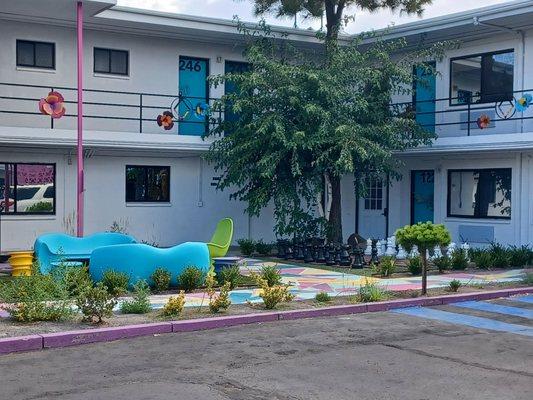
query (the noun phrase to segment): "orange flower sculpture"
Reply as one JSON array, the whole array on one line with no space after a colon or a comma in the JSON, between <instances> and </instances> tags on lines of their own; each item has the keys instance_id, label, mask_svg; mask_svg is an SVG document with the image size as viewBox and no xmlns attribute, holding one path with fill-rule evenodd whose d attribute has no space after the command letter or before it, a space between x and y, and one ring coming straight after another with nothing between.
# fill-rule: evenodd
<instances>
[{"instance_id":1,"label":"orange flower sculpture","mask_svg":"<svg viewBox=\"0 0 533 400\"><path fill-rule=\"evenodd\" d=\"M46 98L42 98L39 102L39 109L42 114L48 115L55 119L61 118L65 114L66 110L64 104L64 97L60 93L55 91L51 91Z\"/></svg>"},{"instance_id":2,"label":"orange flower sculpture","mask_svg":"<svg viewBox=\"0 0 533 400\"><path fill-rule=\"evenodd\" d=\"M172 113L170 111L166 111L157 116L157 122L158 126L162 126L165 130L169 130L173 128L174 124L173 117Z\"/></svg>"},{"instance_id":3,"label":"orange flower sculpture","mask_svg":"<svg viewBox=\"0 0 533 400\"><path fill-rule=\"evenodd\" d=\"M483 129L488 128L491 122L491 120L489 116L485 114L482 114L477 120L477 124L479 128L479 129Z\"/></svg>"}]
</instances>

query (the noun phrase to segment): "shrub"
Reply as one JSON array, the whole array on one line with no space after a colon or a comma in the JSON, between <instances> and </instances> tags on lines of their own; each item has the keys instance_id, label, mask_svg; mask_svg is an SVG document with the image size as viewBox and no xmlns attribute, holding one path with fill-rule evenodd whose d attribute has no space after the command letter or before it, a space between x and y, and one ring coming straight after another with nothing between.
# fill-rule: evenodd
<instances>
[{"instance_id":1,"label":"shrub","mask_svg":"<svg viewBox=\"0 0 533 400\"><path fill-rule=\"evenodd\" d=\"M167 270L163 268L157 268L151 276L151 279L153 283L153 287L155 292L160 292L168 290L170 286L171 278L171 273Z\"/></svg>"},{"instance_id":2,"label":"shrub","mask_svg":"<svg viewBox=\"0 0 533 400\"><path fill-rule=\"evenodd\" d=\"M449 286L449 290L453 292L457 292L462 285L462 284L459 280L455 279L451 281L450 280Z\"/></svg>"},{"instance_id":3,"label":"shrub","mask_svg":"<svg viewBox=\"0 0 533 400\"><path fill-rule=\"evenodd\" d=\"M255 243L254 241L250 239L246 239L242 238L237 241L238 245L239 245L241 254L245 256L251 256L255 249Z\"/></svg>"},{"instance_id":4,"label":"shrub","mask_svg":"<svg viewBox=\"0 0 533 400\"><path fill-rule=\"evenodd\" d=\"M475 264L477 268L482 269L489 269L494 266L493 261L492 255L490 251L486 249L472 249L470 255L472 260Z\"/></svg>"},{"instance_id":5,"label":"shrub","mask_svg":"<svg viewBox=\"0 0 533 400\"><path fill-rule=\"evenodd\" d=\"M76 305L84 316L85 321L100 323L103 322L103 318L112 316L113 310L117 303L115 296L111 294L107 287L100 281L96 286L84 289L76 298Z\"/></svg>"},{"instance_id":6,"label":"shrub","mask_svg":"<svg viewBox=\"0 0 533 400\"><path fill-rule=\"evenodd\" d=\"M224 267L218 272L217 276L218 280L221 285L229 284L229 290L233 290L240 284L241 280L240 268L236 265L231 265L233 266L228 266Z\"/></svg>"},{"instance_id":7,"label":"shrub","mask_svg":"<svg viewBox=\"0 0 533 400\"><path fill-rule=\"evenodd\" d=\"M150 290L148 285L145 280L140 280L133 286L133 293L132 300L126 300L122 302L120 308L122 313L129 314L143 314L148 313L151 309L151 305L149 300Z\"/></svg>"},{"instance_id":8,"label":"shrub","mask_svg":"<svg viewBox=\"0 0 533 400\"><path fill-rule=\"evenodd\" d=\"M322 303L330 302L332 300L330 295L326 292L318 292L315 297L315 301Z\"/></svg>"},{"instance_id":9,"label":"shrub","mask_svg":"<svg viewBox=\"0 0 533 400\"><path fill-rule=\"evenodd\" d=\"M257 253L263 256L268 256L270 255L273 248L273 244L271 243L266 243L261 239L255 243L255 249Z\"/></svg>"},{"instance_id":10,"label":"shrub","mask_svg":"<svg viewBox=\"0 0 533 400\"><path fill-rule=\"evenodd\" d=\"M270 285L267 281L262 275L252 271L250 274L250 276L256 283L260 288L259 296L262 299L266 309L274 309L279 303L292 301L294 299L294 295L289 291L289 285L275 284L277 285Z\"/></svg>"},{"instance_id":11,"label":"shrub","mask_svg":"<svg viewBox=\"0 0 533 400\"><path fill-rule=\"evenodd\" d=\"M121 296L127 293L129 281L129 276L125 273L116 271L109 269L104 272L102 279L103 286L105 286L110 294L115 297Z\"/></svg>"},{"instance_id":12,"label":"shrub","mask_svg":"<svg viewBox=\"0 0 533 400\"><path fill-rule=\"evenodd\" d=\"M415 256L417 257L409 257L407 261L407 265L409 272L413 275L419 275L422 271L422 262L420 256Z\"/></svg>"},{"instance_id":13,"label":"shrub","mask_svg":"<svg viewBox=\"0 0 533 400\"><path fill-rule=\"evenodd\" d=\"M388 256L383 256L380 261L380 263L374 266L374 271L382 277L389 277L394 273L396 269L395 262L396 261L394 257Z\"/></svg>"},{"instance_id":14,"label":"shrub","mask_svg":"<svg viewBox=\"0 0 533 400\"><path fill-rule=\"evenodd\" d=\"M434 259L433 258L433 263L436 268L438 269L439 273L443 273L446 270L450 269L451 265L450 260L449 258L445 256L441 256Z\"/></svg>"},{"instance_id":15,"label":"shrub","mask_svg":"<svg viewBox=\"0 0 533 400\"><path fill-rule=\"evenodd\" d=\"M79 267L68 266L66 263L61 263L51 270L51 274L54 279L66 289L70 297L74 298L86 288L93 286L93 282L89 274L87 266Z\"/></svg>"},{"instance_id":16,"label":"shrub","mask_svg":"<svg viewBox=\"0 0 533 400\"><path fill-rule=\"evenodd\" d=\"M228 281L220 288L220 292L218 294L214 293L210 293L209 308L212 313L217 313L222 310L226 310L231 304L231 300L229 299L230 285Z\"/></svg>"},{"instance_id":17,"label":"shrub","mask_svg":"<svg viewBox=\"0 0 533 400\"><path fill-rule=\"evenodd\" d=\"M280 271L277 267L269 265L265 265L261 268L261 272L260 274L262 278L263 279L267 282L268 286L273 286L280 285L281 283L281 275Z\"/></svg>"},{"instance_id":18,"label":"shrub","mask_svg":"<svg viewBox=\"0 0 533 400\"><path fill-rule=\"evenodd\" d=\"M185 291L181 290L176 297L171 296L166 303L161 311L161 314L166 317L175 317L179 316L182 312L185 304Z\"/></svg>"},{"instance_id":19,"label":"shrub","mask_svg":"<svg viewBox=\"0 0 533 400\"><path fill-rule=\"evenodd\" d=\"M364 285L360 286L359 291L359 300L362 302L373 302L380 301L385 299L386 295L385 291L379 286L378 286L376 282L372 282L366 279Z\"/></svg>"},{"instance_id":20,"label":"shrub","mask_svg":"<svg viewBox=\"0 0 533 400\"><path fill-rule=\"evenodd\" d=\"M510 262L510 251L504 246L500 244L493 242L490 247L489 251L491 255L492 259L492 265L497 268L505 268L509 266Z\"/></svg>"},{"instance_id":21,"label":"shrub","mask_svg":"<svg viewBox=\"0 0 533 400\"><path fill-rule=\"evenodd\" d=\"M533 285L533 272L526 272L524 276L522 282L523 283L527 285Z\"/></svg>"},{"instance_id":22,"label":"shrub","mask_svg":"<svg viewBox=\"0 0 533 400\"><path fill-rule=\"evenodd\" d=\"M178 283L181 289L182 289L186 292L189 292L200 287L203 283L205 277L203 272L198 268L194 266L187 266L181 273L178 277Z\"/></svg>"},{"instance_id":23,"label":"shrub","mask_svg":"<svg viewBox=\"0 0 533 400\"><path fill-rule=\"evenodd\" d=\"M523 245L521 246L511 246L509 249L509 262L510 266L515 267L521 267L529 265L533 262L533 251L529 245Z\"/></svg>"},{"instance_id":24,"label":"shrub","mask_svg":"<svg viewBox=\"0 0 533 400\"><path fill-rule=\"evenodd\" d=\"M465 250L463 249L456 249L456 250L452 252L451 258L450 263L451 261L451 266L453 270L465 270L468 266L468 258Z\"/></svg>"}]
</instances>

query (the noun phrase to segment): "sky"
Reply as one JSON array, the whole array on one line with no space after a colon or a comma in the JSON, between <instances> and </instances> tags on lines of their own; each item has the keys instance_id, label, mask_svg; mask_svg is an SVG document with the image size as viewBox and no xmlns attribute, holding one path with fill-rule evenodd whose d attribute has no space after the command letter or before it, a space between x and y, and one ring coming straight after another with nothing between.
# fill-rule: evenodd
<instances>
[{"instance_id":1,"label":"sky","mask_svg":"<svg viewBox=\"0 0 533 400\"><path fill-rule=\"evenodd\" d=\"M253 4L251 0L118 0L119 5L169 12L219 18L232 19L234 15L238 15L241 20L253 22L259 19L253 15ZM356 33L376 29L384 28L393 24L397 25L421 19L415 15L413 16L401 15L387 11L381 11L374 13L363 12L356 9L351 9L347 12L355 15L355 20L344 29L346 33ZM433 0L432 5L426 7L422 19L435 17L443 15L486 6L508 2L510 0ZM306 28L311 27L316 29L320 28L320 22L315 20L298 19L298 28ZM269 24L293 26L294 19L286 19L282 20L267 16L266 19Z\"/></svg>"}]
</instances>

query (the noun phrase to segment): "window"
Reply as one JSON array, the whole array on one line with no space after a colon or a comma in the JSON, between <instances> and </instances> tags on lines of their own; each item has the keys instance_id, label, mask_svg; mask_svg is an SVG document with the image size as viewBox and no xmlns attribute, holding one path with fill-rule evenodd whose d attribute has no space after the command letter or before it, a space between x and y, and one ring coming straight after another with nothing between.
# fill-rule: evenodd
<instances>
[{"instance_id":1,"label":"window","mask_svg":"<svg viewBox=\"0 0 533 400\"><path fill-rule=\"evenodd\" d=\"M94 48L94 72L98 73L120 75L129 75L129 55L128 51L99 48Z\"/></svg>"},{"instance_id":2,"label":"window","mask_svg":"<svg viewBox=\"0 0 533 400\"><path fill-rule=\"evenodd\" d=\"M17 66L50 69L55 69L55 44L42 42L22 40L16 40L16 60Z\"/></svg>"},{"instance_id":3,"label":"window","mask_svg":"<svg viewBox=\"0 0 533 400\"><path fill-rule=\"evenodd\" d=\"M0 163L0 212L4 214L55 214L55 164L4 163Z\"/></svg>"},{"instance_id":4,"label":"window","mask_svg":"<svg viewBox=\"0 0 533 400\"><path fill-rule=\"evenodd\" d=\"M170 167L166 166L126 166L126 202L170 202L169 190L170 178Z\"/></svg>"},{"instance_id":5,"label":"window","mask_svg":"<svg viewBox=\"0 0 533 400\"><path fill-rule=\"evenodd\" d=\"M514 55L513 50L504 50L506 51L496 52L451 59L451 70L450 105L458 105L472 103L483 103L498 102L512 99L513 93Z\"/></svg>"},{"instance_id":6,"label":"window","mask_svg":"<svg viewBox=\"0 0 533 400\"><path fill-rule=\"evenodd\" d=\"M381 210L383 207L383 184L381 179L377 178L373 178L367 177L365 180L366 191L366 195L364 199L365 209L368 210Z\"/></svg>"},{"instance_id":7,"label":"window","mask_svg":"<svg viewBox=\"0 0 533 400\"><path fill-rule=\"evenodd\" d=\"M504 168L500 169L486 169L448 170L448 217L454 217L477 218L492 218L509 219L511 216L511 168Z\"/></svg>"}]
</instances>

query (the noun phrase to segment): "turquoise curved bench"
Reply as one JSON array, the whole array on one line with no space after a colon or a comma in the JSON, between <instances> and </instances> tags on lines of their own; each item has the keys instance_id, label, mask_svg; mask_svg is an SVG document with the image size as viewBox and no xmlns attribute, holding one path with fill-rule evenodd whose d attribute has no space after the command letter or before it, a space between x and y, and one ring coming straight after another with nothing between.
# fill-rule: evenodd
<instances>
[{"instance_id":1,"label":"turquoise curved bench","mask_svg":"<svg viewBox=\"0 0 533 400\"><path fill-rule=\"evenodd\" d=\"M136 243L136 240L131 236L119 233L109 232L102 232L80 238L61 233L52 233L39 236L34 243L34 249L35 255L42 273L48 273L56 265L63 262L70 266L74 266L81 265L81 262L89 260L92 253L95 249L105 246Z\"/></svg>"},{"instance_id":2,"label":"turquoise curved bench","mask_svg":"<svg viewBox=\"0 0 533 400\"><path fill-rule=\"evenodd\" d=\"M105 270L112 270L125 273L130 277L129 284L134 285L138 280L143 279L151 284L151 276L158 267L167 269L172 274L171 284L177 285L177 276L188 266L195 266L205 273L209 271L210 263L209 251L206 243L194 242L186 242L170 248L158 248L143 244L131 244L107 246L95 249L91 255L89 265L89 272L92 279L97 282L101 281Z\"/></svg>"}]
</instances>

